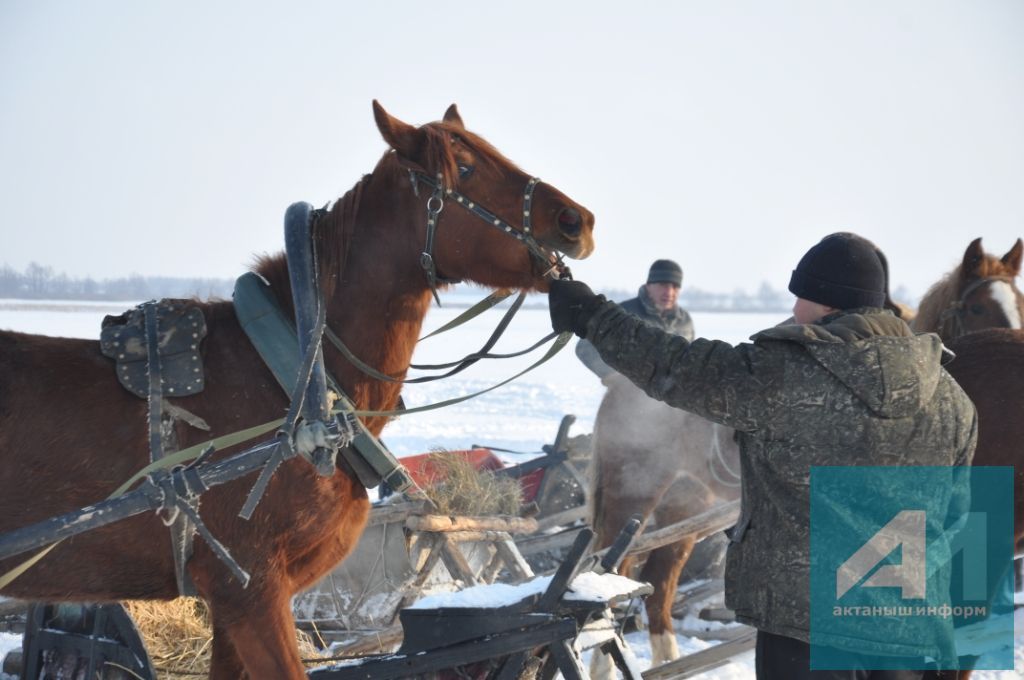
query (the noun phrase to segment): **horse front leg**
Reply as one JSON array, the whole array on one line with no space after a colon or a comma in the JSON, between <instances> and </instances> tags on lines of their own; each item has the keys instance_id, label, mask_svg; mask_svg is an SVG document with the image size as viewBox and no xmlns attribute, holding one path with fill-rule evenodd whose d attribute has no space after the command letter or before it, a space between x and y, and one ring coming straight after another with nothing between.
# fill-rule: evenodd
<instances>
[{"instance_id":1,"label":"horse front leg","mask_svg":"<svg viewBox=\"0 0 1024 680\"><path fill-rule=\"evenodd\" d=\"M678 542L658 548L650 553L638 580L650 583L655 591L645 599L644 604L647 613L653 666L664 664L679 657L679 649L676 641L672 619L672 611L679 577L695 545L695 540L691 535Z\"/></svg>"},{"instance_id":2,"label":"horse front leg","mask_svg":"<svg viewBox=\"0 0 1024 680\"><path fill-rule=\"evenodd\" d=\"M213 629L213 639L211 651L211 667L209 677L214 679L225 678L243 678L245 673L243 665L232 642L229 638L227 631L214 624Z\"/></svg>"},{"instance_id":3,"label":"horse front leg","mask_svg":"<svg viewBox=\"0 0 1024 680\"><path fill-rule=\"evenodd\" d=\"M241 677L257 680L263 679L300 680L306 677L299 653L289 598L282 587L270 591L248 592L243 603L213 601L211 607L215 632L214 651L220 653L211 669L210 680L234 680ZM218 643L217 632L227 635L227 643Z\"/></svg>"},{"instance_id":4,"label":"horse front leg","mask_svg":"<svg viewBox=\"0 0 1024 680\"><path fill-rule=\"evenodd\" d=\"M649 582L655 591L645 600L652 654L652 665L656 666L674 660L680 656L672 619L672 611L680 575L690 556L697 540L692 536L686 536L676 542L659 548L651 552L642 570L639 580ZM664 527L694 516L707 509L713 502L713 497L707 486L691 475L685 474L676 480L665 493L654 513L658 526Z\"/></svg>"}]
</instances>

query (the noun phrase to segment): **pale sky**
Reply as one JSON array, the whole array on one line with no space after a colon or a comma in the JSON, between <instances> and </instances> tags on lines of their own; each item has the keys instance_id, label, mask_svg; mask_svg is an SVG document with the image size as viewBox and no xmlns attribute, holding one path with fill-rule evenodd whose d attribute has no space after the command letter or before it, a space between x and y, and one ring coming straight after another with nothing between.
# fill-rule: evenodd
<instances>
[{"instance_id":1,"label":"pale sky","mask_svg":"<svg viewBox=\"0 0 1024 680\"><path fill-rule=\"evenodd\" d=\"M708 290L756 289L764 280L781 289L802 253L828 232L851 229L877 242L889 255L895 282L918 294L958 262L969 240L981 235L988 250L1003 255L1024 232L1024 3L1019 0L806 0L666 2L183 2L0 0L0 261L21 270L33 260L75 276L112 277L130 274L235 277L257 253L281 250L282 212L296 199L320 205L343 194L385 152L369 104L376 97L394 115L416 125L436 119L456 101L466 123L527 170L558 187L596 213L596 253L573 267L577 277L600 287L634 288L654 258L671 257L683 264L687 284Z\"/></svg>"}]
</instances>

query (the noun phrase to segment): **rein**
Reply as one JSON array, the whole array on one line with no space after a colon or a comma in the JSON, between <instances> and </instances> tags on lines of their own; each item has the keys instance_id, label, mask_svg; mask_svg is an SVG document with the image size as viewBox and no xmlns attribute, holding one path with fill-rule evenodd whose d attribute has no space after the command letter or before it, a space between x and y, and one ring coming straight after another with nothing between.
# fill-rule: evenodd
<instances>
[{"instance_id":1,"label":"rein","mask_svg":"<svg viewBox=\"0 0 1024 680\"><path fill-rule=\"evenodd\" d=\"M520 356L529 352L555 337L554 333L548 335L525 350L507 354L492 354L488 351L496 344L525 300L525 293L521 292L504 315L491 335L479 351L469 354L459 360L447 363L426 365L410 364L410 367L422 370L438 370L451 369L440 375L418 377L410 379L399 379L384 373L367 364L356 356L333 331L327 328L325 335L332 345L341 352L349 362L365 374L384 382L412 384L429 382L452 376L471 366L481 359L510 358ZM431 333L428 337L455 327L449 324L447 328Z\"/></svg>"},{"instance_id":2,"label":"rein","mask_svg":"<svg viewBox=\"0 0 1024 680\"><path fill-rule=\"evenodd\" d=\"M543 277L571 278L571 273L559 253L546 250L532 234L531 209L534 190L541 180L535 177L530 178L524 190L521 228L517 228L478 203L451 188L444 188L441 172L434 178L415 169L407 168L413 191L419 197L419 183L432 187L432 193L426 202L427 218L425 245L419 260L435 301L441 306L437 287L438 283L455 282L439 277L433 251L439 220L447 197L510 237L524 244L533 258L547 268ZM455 375L482 359L501 359L518 357L530 352L556 337L556 333L549 334L526 349L506 354L494 354L490 351L503 334L525 299L525 293L521 291L481 349L458 360L446 363L425 365L410 364L410 368L421 370L449 370L439 375L400 379L384 373L367 364L355 355L328 326L324 335L353 366L370 377L386 382L412 384L430 382ZM425 339L455 328L504 300L510 293L504 290L495 292L452 321L421 339Z\"/></svg>"}]
</instances>

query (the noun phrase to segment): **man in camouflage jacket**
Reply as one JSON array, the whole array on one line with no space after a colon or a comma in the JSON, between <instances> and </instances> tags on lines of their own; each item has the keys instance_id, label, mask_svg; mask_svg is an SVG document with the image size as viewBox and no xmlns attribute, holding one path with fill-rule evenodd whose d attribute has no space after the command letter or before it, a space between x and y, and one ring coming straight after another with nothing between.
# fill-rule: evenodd
<instances>
[{"instance_id":1,"label":"man in camouflage jacket","mask_svg":"<svg viewBox=\"0 0 1024 680\"><path fill-rule=\"evenodd\" d=\"M591 341L605 362L655 398L738 430L742 467L742 510L730 536L726 572L726 602L740 621L758 628L757 673L758 679L841 678L921 678L923 672L809 671L810 525L809 480L811 466L968 465L978 436L974 405L941 365L944 348L935 334L915 336L901 319L883 308L888 283L882 255L868 241L851 234L833 234L811 249L795 269L789 288L798 297L794 310L795 324L768 329L737 346L702 338L692 342L645 324L579 282L554 282L549 296L554 329L571 330ZM913 658L935 656L936 645L948 645L951 626L938 621L934 640L908 639L898 623L880 624L870 640L831 640L834 646L861 652Z\"/></svg>"},{"instance_id":2,"label":"man in camouflage jacket","mask_svg":"<svg viewBox=\"0 0 1024 680\"><path fill-rule=\"evenodd\" d=\"M683 274L681 267L674 261L660 258L651 265L645 285L640 287L637 297L624 301L620 306L626 311L654 326L692 341L694 337L694 326L689 313L677 304L678 294L682 284ZM577 358L604 382L616 372L602 360L595 347L587 339L580 339L575 349Z\"/></svg>"}]
</instances>

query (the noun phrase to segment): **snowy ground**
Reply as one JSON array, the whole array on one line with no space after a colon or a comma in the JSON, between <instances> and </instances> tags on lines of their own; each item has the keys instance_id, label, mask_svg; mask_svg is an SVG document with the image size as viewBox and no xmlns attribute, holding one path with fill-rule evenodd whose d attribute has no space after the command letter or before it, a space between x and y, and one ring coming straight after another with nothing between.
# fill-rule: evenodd
<instances>
[{"instance_id":1,"label":"snowy ground","mask_svg":"<svg viewBox=\"0 0 1024 680\"><path fill-rule=\"evenodd\" d=\"M383 433L384 442L400 457L440 447L456 449L478 444L534 452L553 439L562 416L570 412L578 417L571 434L590 432L603 387L576 359L570 346L546 364L510 384L468 402L437 411L406 416L390 424ZM0 300L0 328L72 337L97 339L102 317L131 307L131 303L82 303ZM402 395L410 408L482 389L517 373L541 356L541 350L524 359L482 362L452 379L407 387ZM418 348L413 362L432 363L455 359L482 346L500 315L492 310L462 328L426 341ZM693 313L698 334L739 343L753 333L783 319L779 314L739 313L735 314ZM527 347L550 331L544 297L533 297L493 351L508 352ZM705 680L753 680L753 653L749 652L728 665L700 676ZM1024 610L1015 614L1015 657L1017 669L1024 669ZM431 310L424 327L427 332L455 317L462 309L454 306ZM635 633L627 639L645 668L651 663L646 634ZM983 671L972 676L978 680L1006 680L1024 677L1021 671ZM679 648L685 653L704 649L713 643L679 636ZM9 648L20 647L20 637L0 635L0 659ZM455 295L454 304L463 304L484 295Z\"/></svg>"}]
</instances>

